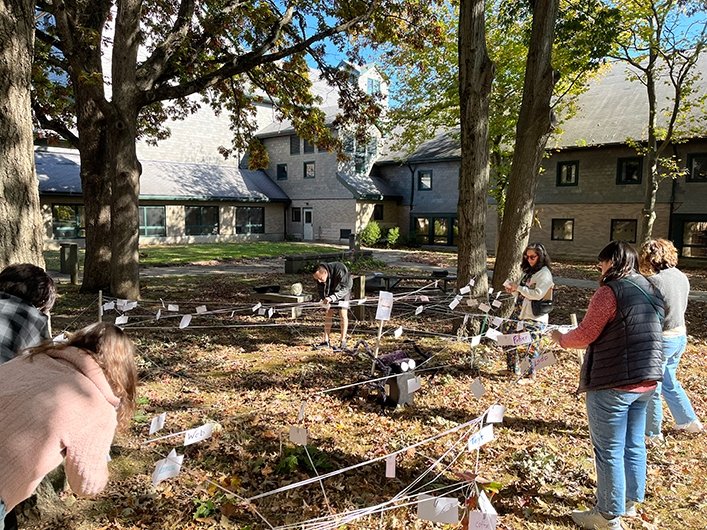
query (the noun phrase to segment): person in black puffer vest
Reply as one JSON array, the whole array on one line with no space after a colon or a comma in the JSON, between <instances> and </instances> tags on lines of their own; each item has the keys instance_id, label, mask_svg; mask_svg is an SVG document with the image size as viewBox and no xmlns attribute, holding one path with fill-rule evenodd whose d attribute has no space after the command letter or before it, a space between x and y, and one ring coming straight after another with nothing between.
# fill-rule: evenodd
<instances>
[{"instance_id":1,"label":"person in black puffer vest","mask_svg":"<svg viewBox=\"0 0 707 530\"><path fill-rule=\"evenodd\" d=\"M320 263L314 271L313 277L317 283L319 299L326 309L324 339L321 343L316 345L317 348L331 348L331 330L334 311L334 307L339 306L341 333L341 350L346 350L348 323L348 307L339 303L350 300L353 280L351 275L345 264L338 262Z\"/></svg>"},{"instance_id":2,"label":"person in black puffer vest","mask_svg":"<svg viewBox=\"0 0 707 530\"><path fill-rule=\"evenodd\" d=\"M584 529L621 529L620 516L636 516L636 505L644 500L646 477L646 452L644 434L648 404L662 375L662 321L664 317L664 302L648 281L637 272L638 258L636 251L625 241L613 241L599 253L598 259L601 272L600 286L591 299L585 318L576 329L564 334L556 330L551 333L552 340L566 348L587 348L580 376L579 391L586 392L587 412L591 438L594 447L597 477L596 505L592 510L572 512L572 519Z\"/></svg>"}]
</instances>

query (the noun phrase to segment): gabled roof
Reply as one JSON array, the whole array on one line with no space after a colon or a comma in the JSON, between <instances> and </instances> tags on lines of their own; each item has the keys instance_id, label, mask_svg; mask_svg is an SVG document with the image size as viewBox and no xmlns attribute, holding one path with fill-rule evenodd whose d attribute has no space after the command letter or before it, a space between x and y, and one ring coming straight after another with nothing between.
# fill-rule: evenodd
<instances>
[{"instance_id":1,"label":"gabled roof","mask_svg":"<svg viewBox=\"0 0 707 530\"><path fill-rule=\"evenodd\" d=\"M389 186L384 180L374 176L366 175L361 175L338 172L336 174L337 178L345 187L351 191L355 199L370 200L382 200L385 198L400 198L400 195Z\"/></svg>"},{"instance_id":2,"label":"gabled roof","mask_svg":"<svg viewBox=\"0 0 707 530\"><path fill-rule=\"evenodd\" d=\"M148 160L141 160L143 170L140 181L140 198L159 200L225 200L247 202L288 202L289 198L278 185L269 178L264 172L241 169L233 166ZM39 185L40 194L62 194L81 195L80 168L80 159L77 151L65 149L35 150L35 162Z\"/></svg>"},{"instance_id":3,"label":"gabled roof","mask_svg":"<svg viewBox=\"0 0 707 530\"><path fill-rule=\"evenodd\" d=\"M376 160L375 164L391 164L410 163L439 162L451 160L459 160L461 157L461 150L459 136L459 128L438 133L435 137L422 143L415 151L407 156L405 151L387 151L385 147L381 149L381 156Z\"/></svg>"},{"instance_id":4,"label":"gabled roof","mask_svg":"<svg viewBox=\"0 0 707 530\"><path fill-rule=\"evenodd\" d=\"M607 64L604 71L590 81L588 90L579 96L576 115L560 125L561 132L550 139L547 147L567 148L613 144L624 144L628 138L639 140L647 140L648 104L647 91L644 85L628 76L636 71L624 62L612 62ZM659 127L668 123L663 109L671 103L672 91L666 84L664 79L658 79L656 84L658 115L657 120ZM703 52L693 70L702 74L695 87L698 94L707 94L707 56ZM694 109L693 116L702 120L702 134L695 133L692 137L707 137L707 126L701 109Z\"/></svg>"},{"instance_id":5,"label":"gabled roof","mask_svg":"<svg viewBox=\"0 0 707 530\"><path fill-rule=\"evenodd\" d=\"M285 120L281 121L275 121L260 129L254 135L259 138L267 138L295 134L295 130L290 120ZM340 110L338 106L329 106L327 107L322 107L319 109L325 113L325 121L326 125L332 125Z\"/></svg>"}]
</instances>

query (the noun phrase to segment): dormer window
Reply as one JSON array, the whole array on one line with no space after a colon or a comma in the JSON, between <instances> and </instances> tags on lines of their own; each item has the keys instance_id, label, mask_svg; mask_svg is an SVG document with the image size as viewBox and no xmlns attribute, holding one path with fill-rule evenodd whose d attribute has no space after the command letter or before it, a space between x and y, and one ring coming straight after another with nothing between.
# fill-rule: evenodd
<instances>
[{"instance_id":1,"label":"dormer window","mask_svg":"<svg viewBox=\"0 0 707 530\"><path fill-rule=\"evenodd\" d=\"M379 95L381 92L381 83L379 79L367 78L367 88L366 93L370 95Z\"/></svg>"}]
</instances>

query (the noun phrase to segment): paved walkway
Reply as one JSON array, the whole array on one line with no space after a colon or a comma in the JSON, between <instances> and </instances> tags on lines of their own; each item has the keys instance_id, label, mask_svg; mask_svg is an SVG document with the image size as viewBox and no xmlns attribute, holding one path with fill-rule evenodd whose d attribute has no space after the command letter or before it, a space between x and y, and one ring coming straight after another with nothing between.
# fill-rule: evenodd
<instances>
[{"instance_id":1,"label":"paved walkway","mask_svg":"<svg viewBox=\"0 0 707 530\"><path fill-rule=\"evenodd\" d=\"M156 277L213 274L222 274L245 275L273 273L284 273L284 258L274 258L270 259L254 260L247 263L195 266L145 267L140 269L140 276L145 278ZM425 271L438 270L442 268L448 270L451 274L456 273L456 267L442 267L406 260L406 258L417 253L413 250L387 249L372 249L374 259L385 262L388 266L403 267ZM555 282L559 285L590 289L596 289L598 281L592 280L554 277ZM707 291L691 291L689 298L694 301L707 302ZM69 275L53 271L48 271L54 279L65 283L69 281ZM492 276L491 270L488 276Z\"/></svg>"}]
</instances>

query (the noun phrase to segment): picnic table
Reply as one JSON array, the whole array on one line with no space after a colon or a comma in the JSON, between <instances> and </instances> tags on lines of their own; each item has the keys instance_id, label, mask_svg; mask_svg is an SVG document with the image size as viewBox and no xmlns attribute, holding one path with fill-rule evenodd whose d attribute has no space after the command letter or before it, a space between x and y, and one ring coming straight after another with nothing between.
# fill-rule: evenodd
<instances>
[{"instance_id":1,"label":"picnic table","mask_svg":"<svg viewBox=\"0 0 707 530\"><path fill-rule=\"evenodd\" d=\"M444 292L448 291L451 285L452 290L456 286L457 276L454 274L443 274L447 271L434 271L424 274L405 274L395 273L391 274L377 273L367 277L366 282L366 286L367 290L382 290L391 291L400 288L413 286L411 284L423 282L431 283L437 281L437 287Z\"/></svg>"}]
</instances>

